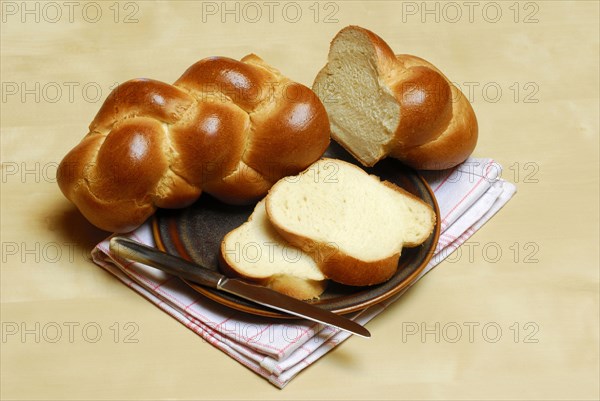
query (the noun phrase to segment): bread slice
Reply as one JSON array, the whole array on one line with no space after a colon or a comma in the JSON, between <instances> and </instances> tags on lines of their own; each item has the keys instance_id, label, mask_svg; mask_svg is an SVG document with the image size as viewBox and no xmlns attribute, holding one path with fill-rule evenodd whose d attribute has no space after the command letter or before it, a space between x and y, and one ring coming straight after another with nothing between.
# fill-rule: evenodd
<instances>
[{"instance_id":1,"label":"bread slice","mask_svg":"<svg viewBox=\"0 0 600 401\"><path fill-rule=\"evenodd\" d=\"M396 55L384 40L369 30L356 26L350 26L341 30L331 42L328 61L315 78L313 89L325 106L329 117L332 137L364 165L371 166L387 156L393 157L416 169L440 170L452 167L464 161L475 150L478 134L478 126L474 112L467 98L435 66L423 59L409 55Z\"/></svg>"},{"instance_id":2,"label":"bread slice","mask_svg":"<svg viewBox=\"0 0 600 401\"><path fill-rule=\"evenodd\" d=\"M396 272L401 251L403 246L414 247L424 242L434 230L436 215L429 205L393 184L380 181L378 177L370 175L355 165L337 159L321 159L299 175L282 179L272 187L266 199L266 209L269 221L284 239L312 256L325 276L339 283L358 286L371 285L386 281Z\"/></svg>"},{"instance_id":3,"label":"bread slice","mask_svg":"<svg viewBox=\"0 0 600 401\"><path fill-rule=\"evenodd\" d=\"M268 287L274 290L298 299L307 300L319 297L325 289L327 281L317 266L316 262L307 254L301 250L288 244L277 232L268 221L265 209L265 202L263 198L256 206L248 221L225 236L221 244L221 268L228 274L249 280Z\"/></svg>"}]
</instances>

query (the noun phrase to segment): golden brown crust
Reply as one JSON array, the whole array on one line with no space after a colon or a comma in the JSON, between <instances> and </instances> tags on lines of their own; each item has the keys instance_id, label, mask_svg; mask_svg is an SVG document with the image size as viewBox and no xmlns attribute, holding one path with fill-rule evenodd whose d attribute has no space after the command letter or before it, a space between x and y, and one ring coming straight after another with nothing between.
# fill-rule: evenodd
<instances>
[{"instance_id":1,"label":"golden brown crust","mask_svg":"<svg viewBox=\"0 0 600 401\"><path fill-rule=\"evenodd\" d=\"M255 55L250 55L239 61L223 57L211 57L195 63L172 85L149 79L136 79L121 84L109 95L91 124L89 133L61 162L57 175L58 184L67 198L73 202L92 223L105 230L117 232L129 231L142 223L159 207L175 208L190 205L205 191L230 203L249 203L265 195L272 184L280 178L301 171L319 158L329 145L329 121L323 105L310 89L291 81Z\"/></svg>"},{"instance_id":2,"label":"golden brown crust","mask_svg":"<svg viewBox=\"0 0 600 401\"><path fill-rule=\"evenodd\" d=\"M434 102L443 100L443 104L447 105L446 112L426 111L425 115L432 116L439 115L439 125L431 128L431 136L425 141L408 146L403 146L398 136L395 148L392 151L392 156L396 157L415 168L426 170L440 170L453 167L465 161L474 150L478 139L478 123L473 109L470 103L463 93L444 76L441 71L430 63L418 57L410 55L397 55L397 60L410 70L427 70L438 77L422 85L423 89L427 94L424 104L430 99ZM405 96L412 85L406 85L402 92L401 84L397 84L397 99ZM398 128L397 135L402 129L402 122Z\"/></svg>"},{"instance_id":3,"label":"golden brown crust","mask_svg":"<svg viewBox=\"0 0 600 401\"><path fill-rule=\"evenodd\" d=\"M115 123L128 118L132 118L141 115L168 123L175 123L194 102L193 98L183 91L174 86L159 81L148 79L133 79L118 86L110 93L93 120L89 128L90 132L98 132L106 135Z\"/></svg>"},{"instance_id":4,"label":"golden brown crust","mask_svg":"<svg viewBox=\"0 0 600 401\"><path fill-rule=\"evenodd\" d=\"M385 259L369 262L359 260L341 252L336 252L324 261L320 267L324 275L332 280L342 284L356 286L366 286L378 284L389 280L397 271L400 253L392 255Z\"/></svg>"},{"instance_id":5,"label":"golden brown crust","mask_svg":"<svg viewBox=\"0 0 600 401\"><path fill-rule=\"evenodd\" d=\"M262 113L256 113L251 115L254 130L246 148L244 161L267 179L274 182L283 177L296 174L307 167L306 160L315 161L319 159L329 144L329 121L325 110L316 94L310 89L303 85L290 82L276 92L275 100L264 109ZM310 128L312 126L326 128L326 133ZM278 147L273 147L276 141ZM265 155L270 156L265 161Z\"/></svg>"},{"instance_id":6,"label":"golden brown crust","mask_svg":"<svg viewBox=\"0 0 600 401\"><path fill-rule=\"evenodd\" d=\"M287 230L283 227L274 223L271 219L271 222L281 236L289 243L298 247L313 257L322 273L329 279L342 284L356 286L364 286L377 284L386 281L393 276L397 269L400 254L399 252L384 259L370 262L358 259L351 256L342 251L336 246L335 241L324 243L320 243Z\"/></svg>"},{"instance_id":7,"label":"golden brown crust","mask_svg":"<svg viewBox=\"0 0 600 401\"><path fill-rule=\"evenodd\" d=\"M383 39L369 30L356 26L348 26L340 31L333 39L332 44L344 33L351 31L362 34L371 45L378 74L380 80L398 102L400 111L399 122L391 140L385 145L384 152L379 159L369 160L361 158L361 150L352 149L346 144L341 144L365 166L372 166L383 157L391 156L416 169L436 170L450 168L464 161L473 151L476 145L478 134L478 127L474 111L465 96L432 64L420 58L409 55L396 55ZM327 64L316 77L313 87L318 86L327 69Z\"/></svg>"},{"instance_id":8,"label":"golden brown crust","mask_svg":"<svg viewBox=\"0 0 600 401\"><path fill-rule=\"evenodd\" d=\"M233 171L228 172L224 177L218 180L214 180L206 184L205 190L217 198L227 203L234 204L242 204L257 201L264 196L273 184L262 175L242 161L240 161Z\"/></svg>"}]
</instances>

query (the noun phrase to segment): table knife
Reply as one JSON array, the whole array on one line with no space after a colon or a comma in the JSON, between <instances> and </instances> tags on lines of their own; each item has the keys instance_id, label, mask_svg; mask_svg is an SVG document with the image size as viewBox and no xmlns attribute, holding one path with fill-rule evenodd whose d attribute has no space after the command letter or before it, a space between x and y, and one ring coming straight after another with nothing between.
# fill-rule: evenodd
<instances>
[{"instance_id":1,"label":"table knife","mask_svg":"<svg viewBox=\"0 0 600 401\"><path fill-rule=\"evenodd\" d=\"M364 337L371 337L367 329L353 321L344 317L285 295L265 287L247 283L238 279L229 278L219 273L187 260L163 252L127 238L115 236L110 241L110 248L111 252L121 258L139 262L201 285L223 291L272 309L331 326Z\"/></svg>"}]
</instances>

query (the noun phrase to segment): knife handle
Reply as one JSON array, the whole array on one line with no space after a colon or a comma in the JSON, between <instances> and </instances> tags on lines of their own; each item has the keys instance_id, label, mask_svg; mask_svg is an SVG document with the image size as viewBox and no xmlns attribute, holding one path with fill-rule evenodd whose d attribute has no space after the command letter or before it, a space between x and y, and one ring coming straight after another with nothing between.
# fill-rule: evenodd
<instances>
[{"instance_id":1,"label":"knife handle","mask_svg":"<svg viewBox=\"0 0 600 401\"><path fill-rule=\"evenodd\" d=\"M226 277L216 272L197 264L175 256L166 253L127 238L117 236L110 239L110 249L112 253L122 258L138 262L158 269L194 282L198 284L216 289L218 286Z\"/></svg>"}]
</instances>

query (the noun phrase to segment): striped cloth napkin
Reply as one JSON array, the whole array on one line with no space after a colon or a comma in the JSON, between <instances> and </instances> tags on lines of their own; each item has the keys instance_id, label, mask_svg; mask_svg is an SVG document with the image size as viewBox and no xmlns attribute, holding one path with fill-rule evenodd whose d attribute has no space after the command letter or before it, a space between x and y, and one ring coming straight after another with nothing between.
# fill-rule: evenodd
<instances>
[{"instance_id":1,"label":"striped cloth napkin","mask_svg":"<svg viewBox=\"0 0 600 401\"><path fill-rule=\"evenodd\" d=\"M94 262L116 276L120 280L199 335L207 341L281 389L301 371L350 336L346 332L304 320L279 320L263 318L236 311L216 303L200 295L177 278L147 266L118 259L109 249L109 238L96 246L92 253ZM423 276L455 250L488 221L498 210L504 206L516 191L516 187L501 178L502 167L494 160L471 158L453 169L437 172L422 172L433 190L440 207L441 235L434 256L419 277ZM403 293L399 293L391 299L349 316L360 324L366 324ZM128 235L133 239L151 246L155 245L150 227L147 223Z\"/></svg>"}]
</instances>

